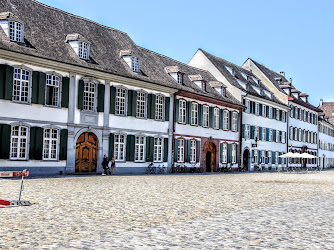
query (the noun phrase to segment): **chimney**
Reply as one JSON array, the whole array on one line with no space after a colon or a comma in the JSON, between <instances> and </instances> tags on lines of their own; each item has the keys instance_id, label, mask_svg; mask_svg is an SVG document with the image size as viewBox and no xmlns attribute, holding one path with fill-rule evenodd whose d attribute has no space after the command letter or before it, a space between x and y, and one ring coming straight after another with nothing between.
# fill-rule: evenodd
<instances>
[{"instance_id":1,"label":"chimney","mask_svg":"<svg viewBox=\"0 0 334 250\"><path fill-rule=\"evenodd\" d=\"M281 71L280 74L285 77L285 72L283 71Z\"/></svg>"},{"instance_id":2,"label":"chimney","mask_svg":"<svg viewBox=\"0 0 334 250\"><path fill-rule=\"evenodd\" d=\"M292 78L290 78L290 82L292 85Z\"/></svg>"},{"instance_id":3,"label":"chimney","mask_svg":"<svg viewBox=\"0 0 334 250\"><path fill-rule=\"evenodd\" d=\"M323 106L323 99L320 99L320 103L319 106Z\"/></svg>"}]
</instances>

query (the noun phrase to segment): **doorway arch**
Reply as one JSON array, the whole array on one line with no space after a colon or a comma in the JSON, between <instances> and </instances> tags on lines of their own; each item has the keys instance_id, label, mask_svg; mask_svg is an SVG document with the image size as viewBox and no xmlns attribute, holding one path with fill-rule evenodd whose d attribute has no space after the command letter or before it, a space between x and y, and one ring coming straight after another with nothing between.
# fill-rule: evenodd
<instances>
[{"instance_id":1,"label":"doorway arch","mask_svg":"<svg viewBox=\"0 0 334 250\"><path fill-rule=\"evenodd\" d=\"M204 150L204 160L205 172L214 172L215 170L216 151L215 143L209 142L205 145Z\"/></svg>"},{"instance_id":2,"label":"doorway arch","mask_svg":"<svg viewBox=\"0 0 334 250\"><path fill-rule=\"evenodd\" d=\"M243 156L243 168L248 171L249 171L249 163L250 153L249 149L246 148L244 151Z\"/></svg>"},{"instance_id":3,"label":"doorway arch","mask_svg":"<svg viewBox=\"0 0 334 250\"><path fill-rule=\"evenodd\" d=\"M88 173L95 172L97 171L98 144L98 140L95 134L91 132L83 132L78 138L76 144L75 172L77 173L86 172Z\"/></svg>"}]
</instances>

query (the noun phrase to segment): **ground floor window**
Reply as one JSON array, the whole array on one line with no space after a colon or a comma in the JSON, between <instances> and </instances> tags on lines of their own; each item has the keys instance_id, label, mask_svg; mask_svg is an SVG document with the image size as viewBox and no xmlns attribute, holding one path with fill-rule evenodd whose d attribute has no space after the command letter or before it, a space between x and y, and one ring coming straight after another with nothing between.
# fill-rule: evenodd
<instances>
[{"instance_id":1,"label":"ground floor window","mask_svg":"<svg viewBox=\"0 0 334 250\"><path fill-rule=\"evenodd\" d=\"M227 143L223 143L223 147L222 158L222 163L227 163Z\"/></svg>"},{"instance_id":2,"label":"ground floor window","mask_svg":"<svg viewBox=\"0 0 334 250\"><path fill-rule=\"evenodd\" d=\"M58 144L58 129L55 129L47 128L45 129L44 130L44 134L43 153L43 160L57 160Z\"/></svg>"},{"instance_id":3,"label":"ground floor window","mask_svg":"<svg viewBox=\"0 0 334 250\"><path fill-rule=\"evenodd\" d=\"M11 129L11 156L10 158L14 160L23 160L27 159L27 150L28 132L28 128L24 126L12 126Z\"/></svg>"},{"instance_id":4,"label":"ground floor window","mask_svg":"<svg viewBox=\"0 0 334 250\"><path fill-rule=\"evenodd\" d=\"M115 134L114 144L115 154L114 152L114 157L116 161L124 161L125 159L125 136L121 134Z\"/></svg>"},{"instance_id":5,"label":"ground floor window","mask_svg":"<svg viewBox=\"0 0 334 250\"><path fill-rule=\"evenodd\" d=\"M143 162L144 160L145 150L145 137L143 136L136 136L135 139L135 161L138 162Z\"/></svg>"},{"instance_id":6,"label":"ground floor window","mask_svg":"<svg viewBox=\"0 0 334 250\"><path fill-rule=\"evenodd\" d=\"M191 152L190 157L190 163L195 163L196 161L196 140L191 140L190 143L191 141L190 150L191 151L190 154Z\"/></svg>"},{"instance_id":7,"label":"ground floor window","mask_svg":"<svg viewBox=\"0 0 334 250\"><path fill-rule=\"evenodd\" d=\"M163 160L163 143L163 138L154 138L154 162L162 162ZM164 149L165 150L166 150L168 149Z\"/></svg>"},{"instance_id":8,"label":"ground floor window","mask_svg":"<svg viewBox=\"0 0 334 250\"><path fill-rule=\"evenodd\" d=\"M237 149L237 145L236 144L232 144L232 163L236 163L236 157L237 151L236 153Z\"/></svg>"},{"instance_id":9,"label":"ground floor window","mask_svg":"<svg viewBox=\"0 0 334 250\"><path fill-rule=\"evenodd\" d=\"M178 142L178 156L177 161L180 162L184 162L184 141L183 139L179 139Z\"/></svg>"}]
</instances>

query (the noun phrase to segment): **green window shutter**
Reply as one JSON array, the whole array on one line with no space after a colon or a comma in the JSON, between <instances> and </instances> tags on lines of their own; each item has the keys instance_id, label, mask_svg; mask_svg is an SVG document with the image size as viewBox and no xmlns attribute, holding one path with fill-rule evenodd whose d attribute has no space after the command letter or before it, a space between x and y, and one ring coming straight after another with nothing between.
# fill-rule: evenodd
<instances>
[{"instance_id":1,"label":"green window shutter","mask_svg":"<svg viewBox=\"0 0 334 250\"><path fill-rule=\"evenodd\" d=\"M126 148L126 161L134 161L135 147L135 136L133 135L127 135Z\"/></svg>"},{"instance_id":2,"label":"green window shutter","mask_svg":"<svg viewBox=\"0 0 334 250\"><path fill-rule=\"evenodd\" d=\"M242 111L238 112L237 126L237 131L240 131L241 117L241 112Z\"/></svg>"},{"instance_id":3,"label":"green window shutter","mask_svg":"<svg viewBox=\"0 0 334 250\"><path fill-rule=\"evenodd\" d=\"M132 95L132 116L136 117L136 113L137 101L137 91L133 90ZM128 115L130 115L129 113Z\"/></svg>"},{"instance_id":4,"label":"green window shutter","mask_svg":"<svg viewBox=\"0 0 334 250\"><path fill-rule=\"evenodd\" d=\"M174 162L177 162L178 152L178 139L175 139L174 148Z\"/></svg>"},{"instance_id":5,"label":"green window shutter","mask_svg":"<svg viewBox=\"0 0 334 250\"><path fill-rule=\"evenodd\" d=\"M36 136L35 153L35 160L42 160L43 150L43 128L37 127L36 130Z\"/></svg>"},{"instance_id":6,"label":"green window shutter","mask_svg":"<svg viewBox=\"0 0 334 250\"><path fill-rule=\"evenodd\" d=\"M259 115L262 116L262 112L263 106L262 104L259 104Z\"/></svg>"},{"instance_id":7,"label":"green window shutter","mask_svg":"<svg viewBox=\"0 0 334 250\"><path fill-rule=\"evenodd\" d=\"M60 145L59 160L66 160L67 158L67 150L68 134L68 130L66 129L62 129L60 132Z\"/></svg>"},{"instance_id":8,"label":"green window shutter","mask_svg":"<svg viewBox=\"0 0 334 250\"><path fill-rule=\"evenodd\" d=\"M36 133L37 127L30 127L30 135L29 152L29 159L35 159L36 155Z\"/></svg>"},{"instance_id":9,"label":"green window shutter","mask_svg":"<svg viewBox=\"0 0 334 250\"><path fill-rule=\"evenodd\" d=\"M175 101L175 122L179 122L179 101L177 98Z\"/></svg>"},{"instance_id":10,"label":"green window shutter","mask_svg":"<svg viewBox=\"0 0 334 250\"><path fill-rule=\"evenodd\" d=\"M145 161L148 162L150 161L150 141L149 137L146 137L146 149L145 153L146 157Z\"/></svg>"},{"instance_id":11,"label":"green window shutter","mask_svg":"<svg viewBox=\"0 0 334 250\"><path fill-rule=\"evenodd\" d=\"M232 130L232 127L233 113L232 111L229 111L229 130L233 131Z\"/></svg>"},{"instance_id":12,"label":"green window shutter","mask_svg":"<svg viewBox=\"0 0 334 250\"><path fill-rule=\"evenodd\" d=\"M115 110L116 94L116 88L113 86L111 86L110 89L110 112L111 114L115 114Z\"/></svg>"},{"instance_id":13,"label":"green window shutter","mask_svg":"<svg viewBox=\"0 0 334 250\"><path fill-rule=\"evenodd\" d=\"M0 159L9 159L10 149L10 144L11 130L11 126L6 124L0 124Z\"/></svg>"},{"instance_id":14,"label":"green window shutter","mask_svg":"<svg viewBox=\"0 0 334 250\"><path fill-rule=\"evenodd\" d=\"M190 162L190 140L185 140L185 162Z\"/></svg>"},{"instance_id":15,"label":"green window shutter","mask_svg":"<svg viewBox=\"0 0 334 250\"><path fill-rule=\"evenodd\" d=\"M127 100L128 98L127 102L128 100L127 107L127 116L132 116L133 114L132 110L133 106L132 103L133 105L133 90L128 90L128 96ZM133 116L136 116L136 110L134 111L135 115Z\"/></svg>"},{"instance_id":16,"label":"green window shutter","mask_svg":"<svg viewBox=\"0 0 334 250\"><path fill-rule=\"evenodd\" d=\"M44 105L45 103L45 96L46 80L46 74L42 72L39 72L38 89L38 104Z\"/></svg>"},{"instance_id":17,"label":"green window shutter","mask_svg":"<svg viewBox=\"0 0 334 250\"><path fill-rule=\"evenodd\" d=\"M152 162L154 161L154 137L149 137L150 142L149 155L149 161Z\"/></svg>"},{"instance_id":18,"label":"green window shutter","mask_svg":"<svg viewBox=\"0 0 334 250\"><path fill-rule=\"evenodd\" d=\"M5 96L4 96L6 100L12 100L13 86L13 80L14 68L8 65L6 65L5 83Z\"/></svg>"},{"instance_id":19,"label":"green window shutter","mask_svg":"<svg viewBox=\"0 0 334 250\"><path fill-rule=\"evenodd\" d=\"M282 121L282 116L283 118L282 112L283 114L282 110L279 110L279 121Z\"/></svg>"},{"instance_id":20,"label":"green window shutter","mask_svg":"<svg viewBox=\"0 0 334 250\"><path fill-rule=\"evenodd\" d=\"M35 71L33 71L32 74L32 88L31 103L36 104L38 103L39 83L39 72Z\"/></svg>"},{"instance_id":21,"label":"green window shutter","mask_svg":"<svg viewBox=\"0 0 334 250\"><path fill-rule=\"evenodd\" d=\"M281 164L282 164L282 158L279 157L278 159L278 163ZM281 154L283 153L279 152L279 156L283 155Z\"/></svg>"},{"instance_id":22,"label":"green window shutter","mask_svg":"<svg viewBox=\"0 0 334 250\"><path fill-rule=\"evenodd\" d=\"M201 126L203 125L203 105L199 104L198 105L198 125Z\"/></svg>"},{"instance_id":23,"label":"green window shutter","mask_svg":"<svg viewBox=\"0 0 334 250\"><path fill-rule=\"evenodd\" d=\"M265 151L265 163L268 164L269 162L268 155L268 151Z\"/></svg>"},{"instance_id":24,"label":"green window shutter","mask_svg":"<svg viewBox=\"0 0 334 250\"><path fill-rule=\"evenodd\" d=\"M269 106L266 106L266 117L269 117Z\"/></svg>"},{"instance_id":25,"label":"green window shutter","mask_svg":"<svg viewBox=\"0 0 334 250\"><path fill-rule=\"evenodd\" d=\"M250 139L254 139L254 136L255 126L250 126Z\"/></svg>"},{"instance_id":26,"label":"green window shutter","mask_svg":"<svg viewBox=\"0 0 334 250\"><path fill-rule=\"evenodd\" d=\"M223 160L223 143L220 143L219 149L220 153L219 156L220 154L220 162L224 161Z\"/></svg>"},{"instance_id":27,"label":"green window shutter","mask_svg":"<svg viewBox=\"0 0 334 250\"><path fill-rule=\"evenodd\" d=\"M214 109L213 107L209 107L209 127L212 128L213 128L213 119L214 111L213 113Z\"/></svg>"},{"instance_id":28,"label":"green window shutter","mask_svg":"<svg viewBox=\"0 0 334 250\"><path fill-rule=\"evenodd\" d=\"M191 117L191 102L188 102L187 100L186 105L186 124L190 124L191 120L190 121Z\"/></svg>"},{"instance_id":29,"label":"green window shutter","mask_svg":"<svg viewBox=\"0 0 334 250\"><path fill-rule=\"evenodd\" d=\"M100 112L104 112L104 106L105 90L105 85L103 84L98 84L98 100L97 111Z\"/></svg>"},{"instance_id":30,"label":"green window shutter","mask_svg":"<svg viewBox=\"0 0 334 250\"><path fill-rule=\"evenodd\" d=\"M114 157L114 134L112 133L110 133L109 138L109 153L108 158L111 160L112 157Z\"/></svg>"},{"instance_id":31,"label":"green window shutter","mask_svg":"<svg viewBox=\"0 0 334 250\"><path fill-rule=\"evenodd\" d=\"M269 128L266 128L266 141L269 141Z\"/></svg>"},{"instance_id":32,"label":"green window shutter","mask_svg":"<svg viewBox=\"0 0 334 250\"><path fill-rule=\"evenodd\" d=\"M154 94L152 94L151 109L151 119L155 119L156 104L156 95Z\"/></svg>"},{"instance_id":33,"label":"green window shutter","mask_svg":"<svg viewBox=\"0 0 334 250\"><path fill-rule=\"evenodd\" d=\"M165 121L169 121L170 104L170 97L166 97L165 100Z\"/></svg>"},{"instance_id":34,"label":"green window shutter","mask_svg":"<svg viewBox=\"0 0 334 250\"><path fill-rule=\"evenodd\" d=\"M62 80L62 92L61 103L61 107L68 108L69 100L69 81L70 81L69 77L63 77Z\"/></svg>"},{"instance_id":35,"label":"green window shutter","mask_svg":"<svg viewBox=\"0 0 334 250\"><path fill-rule=\"evenodd\" d=\"M276 131L277 130L273 129L273 141L276 142Z\"/></svg>"},{"instance_id":36,"label":"green window shutter","mask_svg":"<svg viewBox=\"0 0 334 250\"><path fill-rule=\"evenodd\" d=\"M272 164L275 164L275 153L276 152L272 151Z\"/></svg>"},{"instance_id":37,"label":"green window shutter","mask_svg":"<svg viewBox=\"0 0 334 250\"><path fill-rule=\"evenodd\" d=\"M259 150L258 153L258 160L259 158L258 162L261 163L262 163L261 160L261 150Z\"/></svg>"},{"instance_id":38,"label":"green window shutter","mask_svg":"<svg viewBox=\"0 0 334 250\"><path fill-rule=\"evenodd\" d=\"M168 162L168 138L164 138L164 145L163 160L164 162Z\"/></svg>"},{"instance_id":39,"label":"green window shutter","mask_svg":"<svg viewBox=\"0 0 334 250\"><path fill-rule=\"evenodd\" d=\"M196 152L196 162L200 162L201 149L200 151L201 147L201 141L197 141L196 144L197 144L196 147L197 145Z\"/></svg>"},{"instance_id":40,"label":"green window shutter","mask_svg":"<svg viewBox=\"0 0 334 250\"><path fill-rule=\"evenodd\" d=\"M232 144L228 144L227 146L228 156L228 163L232 163Z\"/></svg>"},{"instance_id":41,"label":"green window shutter","mask_svg":"<svg viewBox=\"0 0 334 250\"><path fill-rule=\"evenodd\" d=\"M262 140L262 127L259 127L259 140Z\"/></svg>"},{"instance_id":42,"label":"green window shutter","mask_svg":"<svg viewBox=\"0 0 334 250\"><path fill-rule=\"evenodd\" d=\"M253 114L253 101L251 101L249 102L250 108L250 113Z\"/></svg>"},{"instance_id":43,"label":"green window shutter","mask_svg":"<svg viewBox=\"0 0 334 250\"><path fill-rule=\"evenodd\" d=\"M251 158L251 162L254 163L254 156L255 152L256 151L252 150Z\"/></svg>"},{"instance_id":44,"label":"green window shutter","mask_svg":"<svg viewBox=\"0 0 334 250\"><path fill-rule=\"evenodd\" d=\"M220 112L219 120L219 129L223 129L223 114L224 110L222 109L220 109L220 110L219 114Z\"/></svg>"},{"instance_id":45,"label":"green window shutter","mask_svg":"<svg viewBox=\"0 0 334 250\"><path fill-rule=\"evenodd\" d=\"M83 109L83 103L84 87L84 82L83 80L79 80L78 91L78 109L84 110Z\"/></svg>"},{"instance_id":46,"label":"green window shutter","mask_svg":"<svg viewBox=\"0 0 334 250\"><path fill-rule=\"evenodd\" d=\"M272 108L273 115L272 113L273 119L276 119L276 114L277 116L276 112L276 108Z\"/></svg>"},{"instance_id":47,"label":"green window shutter","mask_svg":"<svg viewBox=\"0 0 334 250\"><path fill-rule=\"evenodd\" d=\"M6 70L6 66L2 64L0 64L0 99L4 99L5 97L5 78Z\"/></svg>"},{"instance_id":48,"label":"green window shutter","mask_svg":"<svg viewBox=\"0 0 334 250\"><path fill-rule=\"evenodd\" d=\"M152 94L148 94L147 99L147 119L150 119L151 115L152 105L151 106L152 102Z\"/></svg>"},{"instance_id":49,"label":"green window shutter","mask_svg":"<svg viewBox=\"0 0 334 250\"><path fill-rule=\"evenodd\" d=\"M240 145L236 145L236 161L239 165L240 161Z\"/></svg>"},{"instance_id":50,"label":"green window shutter","mask_svg":"<svg viewBox=\"0 0 334 250\"><path fill-rule=\"evenodd\" d=\"M245 124L242 124L242 138L245 138Z\"/></svg>"}]
</instances>

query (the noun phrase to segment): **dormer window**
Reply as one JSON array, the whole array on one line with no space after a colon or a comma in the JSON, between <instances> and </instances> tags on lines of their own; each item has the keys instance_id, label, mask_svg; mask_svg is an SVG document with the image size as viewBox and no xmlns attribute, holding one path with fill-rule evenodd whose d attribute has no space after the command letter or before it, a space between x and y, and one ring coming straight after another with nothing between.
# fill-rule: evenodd
<instances>
[{"instance_id":1,"label":"dormer window","mask_svg":"<svg viewBox=\"0 0 334 250\"><path fill-rule=\"evenodd\" d=\"M183 83L183 74L179 72L177 74L177 82L182 85Z\"/></svg>"},{"instance_id":2,"label":"dormer window","mask_svg":"<svg viewBox=\"0 0 334 250\"><path fill-rule=\"evenodd\" d=\"M234 76L235 76L235 72L233 68L226 66L224 67Z\"/></svg>"},{"instance_id":3,"label":"dormer window","mask_svg":"<svg viewBox=\"0 0 334 250\"><path fill-rule=\"evenodd\" d=\"M88 43L80 41L79 44L79 49L78 54L79 58L87 60L89 59L89 49L90 45Z\"/></svg>"},{"instance_id":4,"label":"dormer window","mask_svg":"<svg viewBox=\"0 0 334 250\"><path fill-rule=\"evenodd\" d=\"M217 92L221 94L221 96L226 97L226 87L222 82L216 81L210 81L209 83L211 87L215 89Z\"/></svg>"},{"instance_id":5,"label":"dormer window","mask_svg":"<svg viewBox=\"0 0 334 250\"><path fill-rule=\"evenodd\" d=\"M133 51L129 50L121 50L120 52L120 56L128 65L132 71L133 72L137 73L141 73L140 66L140 60L139 56L135 55Z\"/></svg>"},{"instance_id":6,"label":"dormer window","mask_svg":"<svg viewBox=\"0 0 334 250\"><path fill-rule=\"evenodd\" d=\"M204 91L206 91L206 82L200 74L196 75L189 75L189 79L193 82L201 89Z\"/></svg>"},{"instance_id":7,"label":"dormer window","mask_svg":"<svg viewBox=\"0 0 334 250\"><path fill-rule=\"evenodd\" d=\"M24 23L16 18L12 13L8 12L4 12L0 13L0 25L6 35L10 41L21 43L25 42L24 41Z\"/></svg>"},{"instance_id":8,"label":"dormer window","mask_svg":"<svg viewBox=\"0 0 334 250\"><path fill-rule=\"evenodd\" d=\"M82 35L78 34L70 34L66 36L66 42L68 42L71 46L74 51L80 59L87 60L89 60L90 44Z\"/></svg>"},{"instance_id":9,"label":"dormer window","mask_svg":"<svg viewBox=\"0 0 334 250\"><path fill-rule=\"evenodd\" d=\"M182 85L183 83L184 77L184 73L181 72L178 66L168 66L166 67L165 68L166 72L176 80L178 84Z\"/></svg>"}]
</instances>

